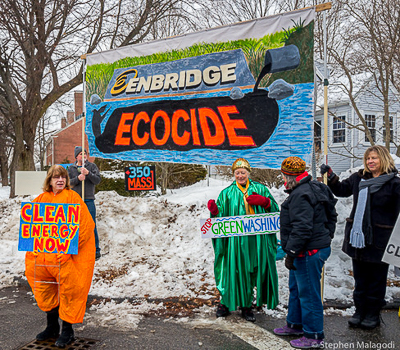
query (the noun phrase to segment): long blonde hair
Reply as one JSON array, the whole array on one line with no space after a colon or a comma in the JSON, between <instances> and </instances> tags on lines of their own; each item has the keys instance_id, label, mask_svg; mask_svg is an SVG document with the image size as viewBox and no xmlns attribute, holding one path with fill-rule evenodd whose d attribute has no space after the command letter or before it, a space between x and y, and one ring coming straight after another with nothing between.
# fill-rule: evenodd
<instances>
[{"instance_id":1,"label":"long blonde hair","mask_svg":"<svg viewBox=\"0 0 400 350\"><path fill-rule=\"evenodd\" d=\"M61 176L66 178L66 185L65 189L71 189L70 186L70 180L68 174L68 172L63 166L59 165L54 165L49 168L43 186L43 191L46 192L51 192L52 190L51 181L53 176Z\"/></svg>"},{"instance_id":2,"label":"long blonde hair","mask_svg":"<svg viewBox=\"0 0 400 350\"><path fill-rule=\"evenodd\" d=\"M371 172L370 171L367 165L367 159L370 153L372 152L376 152L380 160L380 166L381 164L380 171L382 173L388 173L392 172L395 168L395 166L394 161L389 152L386 148L380 145L375 145L370 147L365 151L363 159L364 169L364 174L368 172L369 173Z\"/></svg>"}]
</instances>

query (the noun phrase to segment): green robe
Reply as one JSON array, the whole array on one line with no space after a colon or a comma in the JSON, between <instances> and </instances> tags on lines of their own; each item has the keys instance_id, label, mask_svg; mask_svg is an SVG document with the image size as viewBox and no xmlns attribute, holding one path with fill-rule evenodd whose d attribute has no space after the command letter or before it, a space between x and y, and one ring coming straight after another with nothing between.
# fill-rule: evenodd
<instances>
[{"instance_id":1,"label":"green robe","mask_svg":"<svg viewBox=\"0 0 400 350\"><path fill-rule=\"evenodd\" d=\"M257 287L257 295L256 302L258 307L266 304L269 309L275 308L278 303L278 277L276 267L277 238L275 234L255 235L212 239L215 255L214 270L216 285L221 295L221 303L233 311L238 307L251 307L253 300L254 287ZM234 180L233 184L223 190L218 197L217 204L219 210L218 217L241 215L246 215L245 206L242 193ZM250 180L248 194L255 192L260 195L270 198L272 206L266 211L262 206L253 206L255 214L269 212L279 212L279 207L266 186L254 181Z\"/></svg>"}]
</instances>

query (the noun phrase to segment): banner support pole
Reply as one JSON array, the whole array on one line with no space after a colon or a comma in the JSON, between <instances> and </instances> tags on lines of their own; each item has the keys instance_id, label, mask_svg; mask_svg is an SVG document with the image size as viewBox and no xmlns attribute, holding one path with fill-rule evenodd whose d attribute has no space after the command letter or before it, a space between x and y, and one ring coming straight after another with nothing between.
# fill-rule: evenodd
<instances>
[{"instance_id":1,"label":"banner support pole","mask_svg":"<svg viewBox=\"0 0 400 350\"><path fill-rule=\"evenodd\" d=\"M324 56L324 148L325 164L328 164L328 88L329 82L328 82L327 59L327 36L326 15L326 11L323 14L323 34ZM323 266L321 277L321 298L322 304L324 299L324 282L325 266ZM327 174L325 173L323 177L323 181L327 186Z\"/></svg>"},{"instance_id":2,"label":"banner support pole","mask_svg":"<svg viewBox=\"0 0 400 350\"><path fill-rule=\"evenodd\" d=\"M320 12L324 11L329 10L332 8L332 2L329 2L321 4L315 6L315 10L316 12Z\"/></svg>"},{"instance_id":3,"label":"banner support pole","mask_svg":"<svg viewBox=\"0 0 400 350\"><path fill-rule=\"evenodd\" d=\"M83 80L83 98L82 111L83 109L82 116L82 166L84 166L84 162L85 158L84 159L85 153L85 131L86 101L86 96L85 98L86 92L85 76L86 70L86 58L87 57L83 58L83 68L82 72ZM82 198L84 201L85 195L85 180L83 180L82 183Z\"/></svg>"}]
</instances>

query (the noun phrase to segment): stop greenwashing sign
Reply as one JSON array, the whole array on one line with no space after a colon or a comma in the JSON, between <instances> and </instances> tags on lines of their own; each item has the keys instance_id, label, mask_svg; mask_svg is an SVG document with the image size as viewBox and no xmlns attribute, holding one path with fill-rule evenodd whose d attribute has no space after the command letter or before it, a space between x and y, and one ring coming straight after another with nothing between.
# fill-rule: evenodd
<instances>
[{"instance_id":1,"label":"stop greenwashing sign","mask_svg":"<svg viewBox=\"0 0 400 350\"><path fill-rule=\"evenodd\" d=\"M203 238L219 238L237 236L242 236L262 234L275 234L279 232L280 228L280 215L278 211L273 213L267 213L251 215L224 217L220 217L204 219L200 219L201 234Z\"/></svg>"}]
</instances>

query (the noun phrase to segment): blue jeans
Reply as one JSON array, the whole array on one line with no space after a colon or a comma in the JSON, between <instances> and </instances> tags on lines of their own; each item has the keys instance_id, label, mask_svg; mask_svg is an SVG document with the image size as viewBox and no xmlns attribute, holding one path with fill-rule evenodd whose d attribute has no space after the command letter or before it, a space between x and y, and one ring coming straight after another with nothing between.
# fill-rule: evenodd
<instances>
[{"instance_id":1,"label":"blue jeans","mask_svg":"<svg viewBox=\"0 0 400 350\"><path fill-rule=\"evenodd\" d=\"M321 299L321 277L322 269L331 252L331 247L321 249L315 254L311 256L299 257L295 258L294 263L297 270L290 270L289 275L289 289L290 291L288 309L287 322L288 326L292 328L303 329L304 337L315 339L324 339L323 322L323 305Z\"/></svg>"},{"instance_id":2,"label":"blue jeans","mask_svg":"<svg viewBox=\"0 0 400 350\"><path fill-rule=\"evenodd\" d=\"M95 236L95 240L96 252L100 252L99 241L97 229L96 218L96 207L93 199L85 199L84 201L87 206L90 213L95 224L94 232Z\"/></svg>"}]
</instances>

